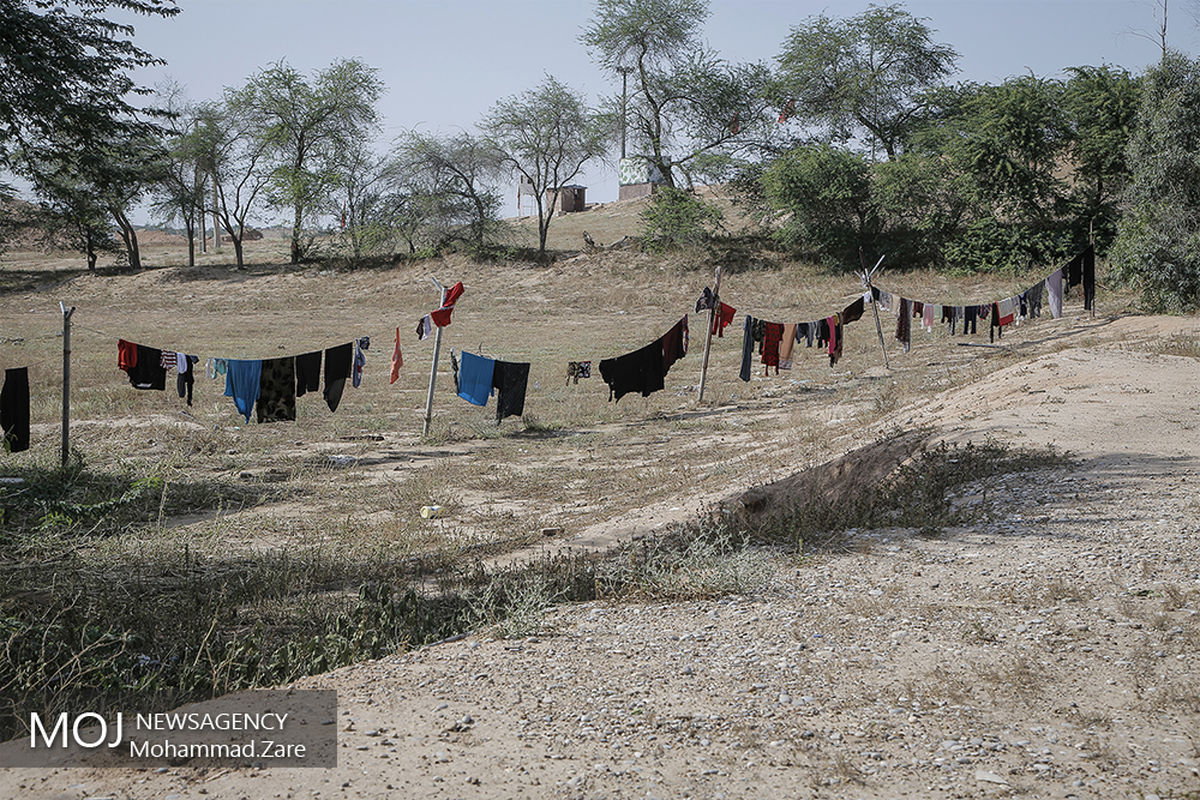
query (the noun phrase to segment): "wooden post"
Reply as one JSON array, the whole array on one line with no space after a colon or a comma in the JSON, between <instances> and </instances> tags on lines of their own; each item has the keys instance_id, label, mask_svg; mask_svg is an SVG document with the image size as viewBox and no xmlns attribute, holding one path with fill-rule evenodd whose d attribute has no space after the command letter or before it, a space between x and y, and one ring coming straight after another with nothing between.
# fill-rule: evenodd
<instances>
[{"instance_id":1,"label":"wooden post","mask_svg":"<svg viewBox=\"0 0 1200 800\"><path fill-rule=\"evenodd\" d=\"M712 333L716 317L720 304L719 295L722 272L722 267L718 264L715 275L712 307L710 311L705 337L705 343L702 364L702 370L699 387L698 402L703 402L710 356Z\"/></svg>"},{"instance_id":2,"label":"wooden post","mask_svg":"<svg viewBox=\"0 0 1200 800\"><path fill-rule=\"evenodd\" d=\"M437 327L435 339L433 359L431 368L422 436L426 438L429 434L431 424L432 408L442 333L442 327ZM440 291L439 307L444 304L446 296L446 289L435 278L430 279Z\"/></svg>"},{"instance_id":3,"label":"wooden post","mask_svg":"<svg viewBox=\"0 0 1200 800\"><path fill-rule=\"evenodd\" d=\"M62 396L62 429L61 462L63 468L67 468L69 457L69 422L70 400L70 357L71 353L70 336L71 328L70 323L75 307L67 309L60 300L60 307L63 317L63 327L62 331L63 345L63 373Z\"/></svg>"},{"instance_id":4,"label":"wooden post","mask_svg":"<svg viewBox=\"0 0 1200 800\"><path fill-rule=\"evenodd\" d=\"M860 248L860 261L863 267L862 276L862 280L865 291L871 295L871 303L877 328L877 332L881 347L885 363L885 368L890 369L888 358L878 311L878 306L874 299L872 279L875 272L882 263L884 256L881 256L874 268L868 271L865 266L865 261Z\"/></svg>"}]
</instances>

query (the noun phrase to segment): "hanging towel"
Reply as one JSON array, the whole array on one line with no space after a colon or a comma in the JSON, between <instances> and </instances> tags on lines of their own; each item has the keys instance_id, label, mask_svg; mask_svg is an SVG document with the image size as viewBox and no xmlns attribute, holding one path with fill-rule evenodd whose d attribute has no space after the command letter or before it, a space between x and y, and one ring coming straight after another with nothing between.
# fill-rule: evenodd
<instances>
[{"instance_id":1,"label":"hanging towel","mask_svg":"<svg viewBox=\"0 0 1200 800\"><path fill-rule=\"evenodd\" d=\"M1063 270L1060 268L1049 275L1046 281L1047 293L1051 316L1056 319L1062 317L1063 285Z\"/></svg>"},{"instance_id":2,"label":"hanging towel","mask_svg":"<svg viewBox=\"0 0 1200 800\"><path fill-rule=\"evenodd\" d=\"M30 441L30 401L28 371L28 367L6 368L4 384L0 391L0 430L3 434L2 449L15 453L28 450Z\"/></svg>"},{"instance_id":3,"label":"hanging towel","mask_svg":"<svg viewBox=\"0 0 1200 800\"><path fill-rule=\"evenodd\" d=\"M237 409L248 424L260 392L260 384L263 362L259 360L249 360L227 359L226 387L224 395L233 398Z\"/></svg>"},{"instance_id":4,"label":"hanging towel","mask_svg":"<svg viewBox=\"0 0 1200 800\"><path fill-rule=\"evenodd\" d=\"M434 325L438 327L445 327L449 325L451 321L451 315L456 301L460 298L465 290L461 281L454 284L447 293L441 306L438 310L431 312L429 316Z\"/></svg>"},{"instance_id":5,"label":"hanging towel","mask_svg":"<svg viewBox=\"0 0 1200 800\"><path fill-rule=\"evenodd\" d=\"M1008 298L1000 301L996 304L996 310L999 316L996 322L996 326L1004 326L1014 323L1017 303L1016 298Z\"/></svg>"},{"instance_id":6,"label":"hanging towel","mask_svg":"<svg viewBox=\"0 0 1200 800\"><path fill-rule=\"evenodd\" d=\"M461 357L458 384L458 396L478 406L485 406L492 389L496 361L492 359L479 356L463 350Z\"/></svg>"},{"instance_id":7,"label":"hanging towel","mask_svg":"<svg viewBox=\"0 0 1200 800\"><path fill-rule=\"evenodd\" d=\"M834 315L827 318L825 321L828 327L828 343L827 350L830 360L830 367L834 366L841 356L843 348L843 332L838 315Z\"/></svg>"},{"instance_id":8,"label":"hanging towel","mask_svg":"<svg viewBox=\"0 0 1200 800\"><path fill-rule=\"evenodd\" d=\"M498 392L496 415L497 423L510 416L519 416L523 414L530 364L499 361L494 361L492 388Z\"/></svg>"},{"instance_id":9,"label":"hanging towel","mask_svg":"<svg viewBox=\"0 0 1200 800\"><path fill-rule=\"evenodd\" d=\"M784 327L782 323L766 322L760 352L762 362L769 373L769 367L774 366L777 374L779 370L780 354L780 347L782 340Z\"/></svg>"},{"instance_id":10,"label":"hanging towel","mask_svg":"<svg viewBox=\"0 0 1200 800\"><path fill-rule=\"evenodd\" d=\"M325 381L324 398L331 412L336 412L343 394L345 382L350 376L353 358L354 342L348 342L344 344L324 350L324 377Z\"/></svg>"},{"instance_id":11,"label":"hanging towel","mask_svg":"<svg viewBox=\"0 0 1200 800\"><path fill-rule=\"evenodd\" d=\"M744 326L744 333L742 359L739 374L740 379L747 382L750 381L751 367L751 362L753 351L753 337L752 332L754 320L750 315L746 315Z\"/></svg>"},{"instance_id":12,"label":"hanging towel","mask_svg":"<svg viewBox=\"0 0 1200 800\"><path fill-rule=\"evenodd\" d=\"M320 382L322 354L320 350L299 355L295 357L296 388L296 396L302 396L308 392L317 392L320 388Z\"/></svg>"},{"instance_id":13,"label":"hanging towel","mask_svg":"<svg viewBox=\"0 0 1200 800\"><path fill-rule=\"evenodd\" d=\"M1045 281L1038 283L1026 290L1025 294L1025 298L1027 309L1027 316L1030 318L1036 318L1041 316L1043 293L1045 286Z\"/></svg>"},{"instance_id":14,"label":"hanging towel","mask_svg":"<svg viewBox=\"0 0 1200 800\"><path fill-rule=\"evenodd\" d=\"M922 324L927 331L931 331L935 320L935 317L940 314L940 307L929 303L924 304Z\"/></svg>"},{"instance_id":15,"label":"hanging towel","mask_svg":"<svg viewBox=\"0 0 1200 800\"><path fill-rule=\"evenodd\" d=\"M400 328L396 327L394 347L391 362L391 371L389 381L389 385L393 384L398 380L400 368L403 366L403 360L400 341Z\"/></svg>"},{"instance_id":16,"label":"hanging towel","mask_svg":"<svg viewBox=\"0 0 1200 800\"><path fill-rule=\"evenodd\" d=\"M295 357L283 357L274 359L263 360L260 378L260 389L256 404L257 418L259 423L283 421L294 421L296 417L296 394Z\"/></svg>"}]
</instances>

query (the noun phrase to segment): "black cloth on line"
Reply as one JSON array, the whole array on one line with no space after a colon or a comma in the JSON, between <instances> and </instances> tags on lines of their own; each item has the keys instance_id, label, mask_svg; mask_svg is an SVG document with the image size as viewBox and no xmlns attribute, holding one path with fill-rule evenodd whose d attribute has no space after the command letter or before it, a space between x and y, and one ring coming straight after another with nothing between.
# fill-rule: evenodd
<instances>
[{"instance_id":1,"label":"black cloth on line","mask_svg":"<svg viewBox=\"0 0 1200 800\"><path fill-rule=\"evenodd\" d=\"M5 380L0 393L0 429L2 429L4 446L11 452L20 452L28 449L30 440L30 402L28 372L27 367L5 369Z\"/></svg>"},{"instance_id":2,"label":"black cloth on line","mask_svg":"<svg viewBox=\"0 0 1200 800\"><path fill-rule=\"evenodd\" d=\"M256 403L257 421L261 423L281 421L294 421L296 413L296 397L295 358L291 356L273 359L263 359L260 377L259 393Z\"/></svg>"},{"instance_id":3,"label":"black cloth on line","mask_svg":"<svg viewBox=\"0 0 1200 800\"><path fill-rule=\"evenodd\" d=\"M185 355L186 367L183 371L177 371L177 378L176 387L178 396L182 399L186 397L186 402L189 407L193 402L194 370L194 366L199 360L199 356Z\"/></svg>"},{"instance_id":4,"label":"black cloth on line","mask_svg":"<svg viewBox=\"0 0 1200 800\"><path fill-rule=\"evenodd\" d=\"M610 389L610 400L618 401L626 394L639 391L644 397L664 388L663 349L663 340L660 338L637 350L615 358L602 360L599 365L601 377Z\"/></svg>"},{"instance_id":5,"label":"black cloth on line","mask_svg":"<svg viewBox=\"0 0 1200 800\"><path fill-rule=\"evenodd\" d=\"M841 324L847 324L851 322L858 321L863 316L865 309L865 303L864 298L860 297L845 307L840 316Z\"/></svg>"},{"instance_id":6,"label":"black cloth on line","mask_svg":"<svg viewBox=\"0 0 1200 800\"><path fill-rule=\"evenodd\" d=\"M166 382L166 369L161 365L162 350L137 344L137 363L127 371L132 386L137 389L154 390L165 390Z\"/></svg>"},{"instance_id":7,"label":"black cloth on line","mask_svg":"<svg viewBox=\"0 0 1200 800\"><path fill-rule=\"evenodd\" d=\"M749 382L751 375L751 364L753 352L753 337L752 332L754 324L754 320L750 315L746 315L744 326L744 334L742 356L739 374L739 378L744 381Z\"/></svg>"},{"instance_id":8,"label":"black cloth on line","mask_svg":"<svg viewBox=\"0 0 1200 800\"><path fill-rule=\"evenodd\" d=\"M530 364L521 362L516 363L496 360L494 364L492 387L498 392L497 401L497 423L509 416L519 416L523 414Z\"/></svg>"},{"instance_id":9,"label":"black cloth on line","mask_svg":"<svg viewBox=\"0 0 1200 800\"><path fill-rule=\"evenodd\" d=\"M348 343L324 350L324 357L325 363L324 372L325 384L324 397L328 406L332 412L336 411L340 402L346 381L350 375L353 359L353 341Z\"/></svg>"},{"instance_id":10,"label":"black cloth on line","mask_svg":"<svg viewBox=\"0 0 1200 800\"><path fill-rule=\"evenodd\" d=\"M296 388L296 396L302 396L308 392L317 392L320 388L321 366L322 354L320 350L295 356Z\"/></svg>"}]
</instances>

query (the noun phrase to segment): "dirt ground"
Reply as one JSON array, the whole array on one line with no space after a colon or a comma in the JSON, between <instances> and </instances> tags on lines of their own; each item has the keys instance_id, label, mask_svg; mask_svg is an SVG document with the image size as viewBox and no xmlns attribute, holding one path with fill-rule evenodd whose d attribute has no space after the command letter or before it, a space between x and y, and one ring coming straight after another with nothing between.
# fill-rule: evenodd
<instances>
[{"instance_id":1,"label":"dirt ground","mask_svg":"<svg viewBox=\"0 0 1200 800\"><path fill-rule=\"evenodd\" d=\"M610 403L599 379L564 386L565 360L617 355L655 338L691 307L710 275L620 252L578 257L547 268L446 262L372 273L168 268L129 275L72 277L0 296L4 364L36 360L34 386L51 386L57 373L54 299L76 305L76 436L90 464L131 460L159 470L197 470L291 487L291 499L169 521L139 538L204 549L385 545L417 552L473 552L501 562L565 547L600 548L692 519L724 498L787 478L893 431L925 426L942 438L1064 448L1074 463L967 485L958 501L986 509L986 522L931 538L903 528L852 532L850 547L796 556L751 553L754 591L707 602L590 603L553 609L534 636L506 640L491 632L306 679L295 685L339 690L339 767L335 770L0 771L0 796L49 798L470 797L1200 797L1200 500L1200 319L1142 317L1104 293L1095 320L1071 303L1067 318L1022 324L994 350L916 331L912 353L901 354L888 336L890 369L884 368L870 315L849 329L846 357L832 370L821 354L800 350L792 375L736 380L741 332L716 340L706 402L697 404L702 321L692 314L691 350L656 395ZM196 407L122 385L114 356L116 336L207 354L262 357L328 346L362 333L373 336L366 383L334 414L302 397L296 425L246 426L208 381L198 382ZM411 334L417 317L433 306L429 274L468 285L443 345L533 363L526 419L503 422L453 396L443 354L432 440L419 438L431 348ZM725 300L758 317L805 320L838 309L860 290L854 281L786 264L726 277ZM907 274L888 287L953 302L1021 285ZM53 451L58 397L47 391L35 398L35 448ZM397 325L407 363L395 387L383 376ZM448 509L442 520L421 520L416 509L434 501Z\"/></svg>"}]
</instances>

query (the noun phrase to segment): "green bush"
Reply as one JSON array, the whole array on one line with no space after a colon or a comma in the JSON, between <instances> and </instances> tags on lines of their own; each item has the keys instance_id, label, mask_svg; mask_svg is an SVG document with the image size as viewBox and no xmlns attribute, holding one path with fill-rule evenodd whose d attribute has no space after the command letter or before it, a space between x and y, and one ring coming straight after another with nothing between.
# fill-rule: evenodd
<instances>
[{"instance_id":1,"label":"green bush","mask_svg":"<svg viewBox=\"0 0 1200 800\"><path fill-rule=\"evenodd\" d=\"M653 252L661 252L687 246L698 246L707 243L720 227L723 217L719 209L691 193L676 188L663 186L656 189L652 195L648 206L640 215L643 225L644 248Z\"/></svg>"}]
</instances>

